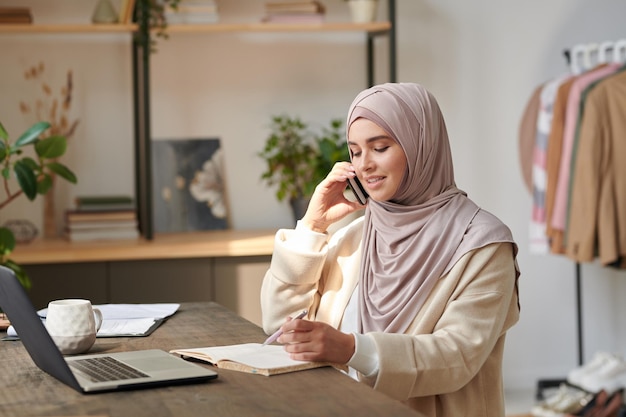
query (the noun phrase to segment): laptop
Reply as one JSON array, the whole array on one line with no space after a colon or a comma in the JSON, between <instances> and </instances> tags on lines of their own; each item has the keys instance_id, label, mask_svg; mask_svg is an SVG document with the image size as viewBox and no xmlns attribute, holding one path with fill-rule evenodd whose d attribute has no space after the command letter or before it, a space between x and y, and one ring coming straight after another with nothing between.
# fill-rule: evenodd
<instances>
[{"instance_id":1,"label":"laptop","mask_svg":"<svg viewBox=\"0 0 626 417\"><path fill-rule=\"evenodd\" d=\"M41 369L65 384L82 393L93 393L202 382L217 378L217 372L173 355L163 350L156 349L125 352L90 354L64 357L49 334L22 286L17 279L13 271L0 265L0 307L8 317L33 361Z\"/></svg>"}]
</instances>

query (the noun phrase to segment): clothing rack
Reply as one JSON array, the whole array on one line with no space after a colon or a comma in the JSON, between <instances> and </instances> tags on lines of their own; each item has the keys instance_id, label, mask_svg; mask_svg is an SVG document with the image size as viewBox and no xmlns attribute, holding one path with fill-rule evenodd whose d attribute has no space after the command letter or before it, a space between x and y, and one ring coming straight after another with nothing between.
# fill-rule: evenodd
<instances>
[{"instance_id":1,"label":"clothing rack","mask_svg":"<svg viewBox=\"0 0 626 417\"><path fill-rule=\"evenodd\" d=\"M577 44L570 49L565 49L563 53L572 73L577 75L584 71L585 68L591 68L593 65L592 55L597 55L597 62L606 62L610 50L614 61L623 60L623 51L626 51L626 39L622 39L615 42L608 41L600 43ZM576 310L577 332L578 364L581 367L584 363L583 336L582 311L582 275L580 262L575 262L575 269ZM538 381L537 399L542 399L542 392L543 388L555 386L559 384L562 380L557 379L553 380L542 380ZM580 62L583 66L578 66Z\"/></svg>"},{"instance_id":2,"label":"clothing rack","mask_svg":"<svg viewBox=\"0 0 626 417\"><path fill-rule=\"evenodd\" d=\"M584 362L583 347L583 339L582 316L582 286L581 267L580 263L576 262L575 264L576 284L576 301L577 323L577 333L578 355L578 362L579 366L582 366Z\"/></svg>"},{"instance_id":3,"label":"clothing rack","mask_svg":"<svg viewBox=\"0 0 626 417\"><path fill-rule=\"evenodd\" d=\"M578 364L580 366L584 364L583 339L582 314L582 285L581 266L579 262L576 262L575 265L576 309L577 331ZM563 52L567 62L571 67L572 59L572 55L571 50L567 49L563 51Z\"/></svg>"},{"instance_id":4,"label":"clothing rack","mask_svg":"<svg viewBox=\"0 0 626 417\"><path fill-rule=\"evenodd\" d=\"M582 285L581 266L579 262L575 262L575 280L576 302L576 320L578 365L582 366L584 362L583 341L582 310ZM536 399L539 401L544 399L543 394L544 389L558 386L565 380L561 378L555 379L540 379L537 383ZM572 68L573 59L577 59L576 50L573 54L569 49L565 49L563 53L565 57L567 64Z\"/></svg>"}]
</instances>

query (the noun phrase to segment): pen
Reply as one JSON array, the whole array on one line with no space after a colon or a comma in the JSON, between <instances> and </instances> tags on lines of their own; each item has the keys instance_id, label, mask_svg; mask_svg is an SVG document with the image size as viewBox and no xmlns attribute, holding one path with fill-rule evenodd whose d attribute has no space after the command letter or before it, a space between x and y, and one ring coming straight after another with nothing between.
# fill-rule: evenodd
<instances>
[{"instance_id":1,"label":"pen","mask_svg":"<svg viewBox=\"0 0 626 417\"><path fill-rule=\"evenodd\" d=\"M265 340L262 345L263 346L275 342L278 338L283 332L279 329ZM304 310L294 318L292 319L301 319L307 314L307 310Z\"/></svg>"}]
</instances>

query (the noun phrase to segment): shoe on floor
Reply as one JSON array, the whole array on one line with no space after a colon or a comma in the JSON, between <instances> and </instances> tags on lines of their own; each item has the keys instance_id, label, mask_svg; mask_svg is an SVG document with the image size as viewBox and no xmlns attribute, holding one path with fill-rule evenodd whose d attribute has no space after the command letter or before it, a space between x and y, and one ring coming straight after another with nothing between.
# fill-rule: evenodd
<instances>
[{"instance_id":1,"label":"shoe on floor","mask_svg":"<svg viewBox=\"0 0 626 417\"><path fill-rule=\"evenodd\" d=\"M595 353L591 360L583 365L570 371L567 377L567 382L573 385L582 387L583 380L587 376L595 373L608 363L621 359L616 356L608 352L599 351Z\"/></svg>"}]
</instances>

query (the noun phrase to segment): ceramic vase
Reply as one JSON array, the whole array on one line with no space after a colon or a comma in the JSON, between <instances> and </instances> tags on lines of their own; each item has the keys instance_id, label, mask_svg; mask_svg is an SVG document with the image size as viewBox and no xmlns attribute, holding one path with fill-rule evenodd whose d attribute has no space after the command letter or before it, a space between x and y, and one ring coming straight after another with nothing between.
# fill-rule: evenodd
<instances>
[{"instance_id":1,"label":"ceramic vase","mask_svg":"<svg viewBox=\"0 0 626 417\"><path fill-rule=\"evenodd\" d=\"M92 23L101 23L110 24L118 22L118 17L117 13L112 5L109 0L99 0L94 10L92 17Z\"/></svg>"},{"instance_id":2,"label":"ceramic vase","mask_svg":"<svg viewBox=\"0 0 626 417\"><path fill-rule=\"evenodd\" d=\"M350 9L351 16L354 23L366 23L373 22L376 18L377 11L378 7L378 0L348 0L348 4Z\"/></svg>"}]
</instances>

